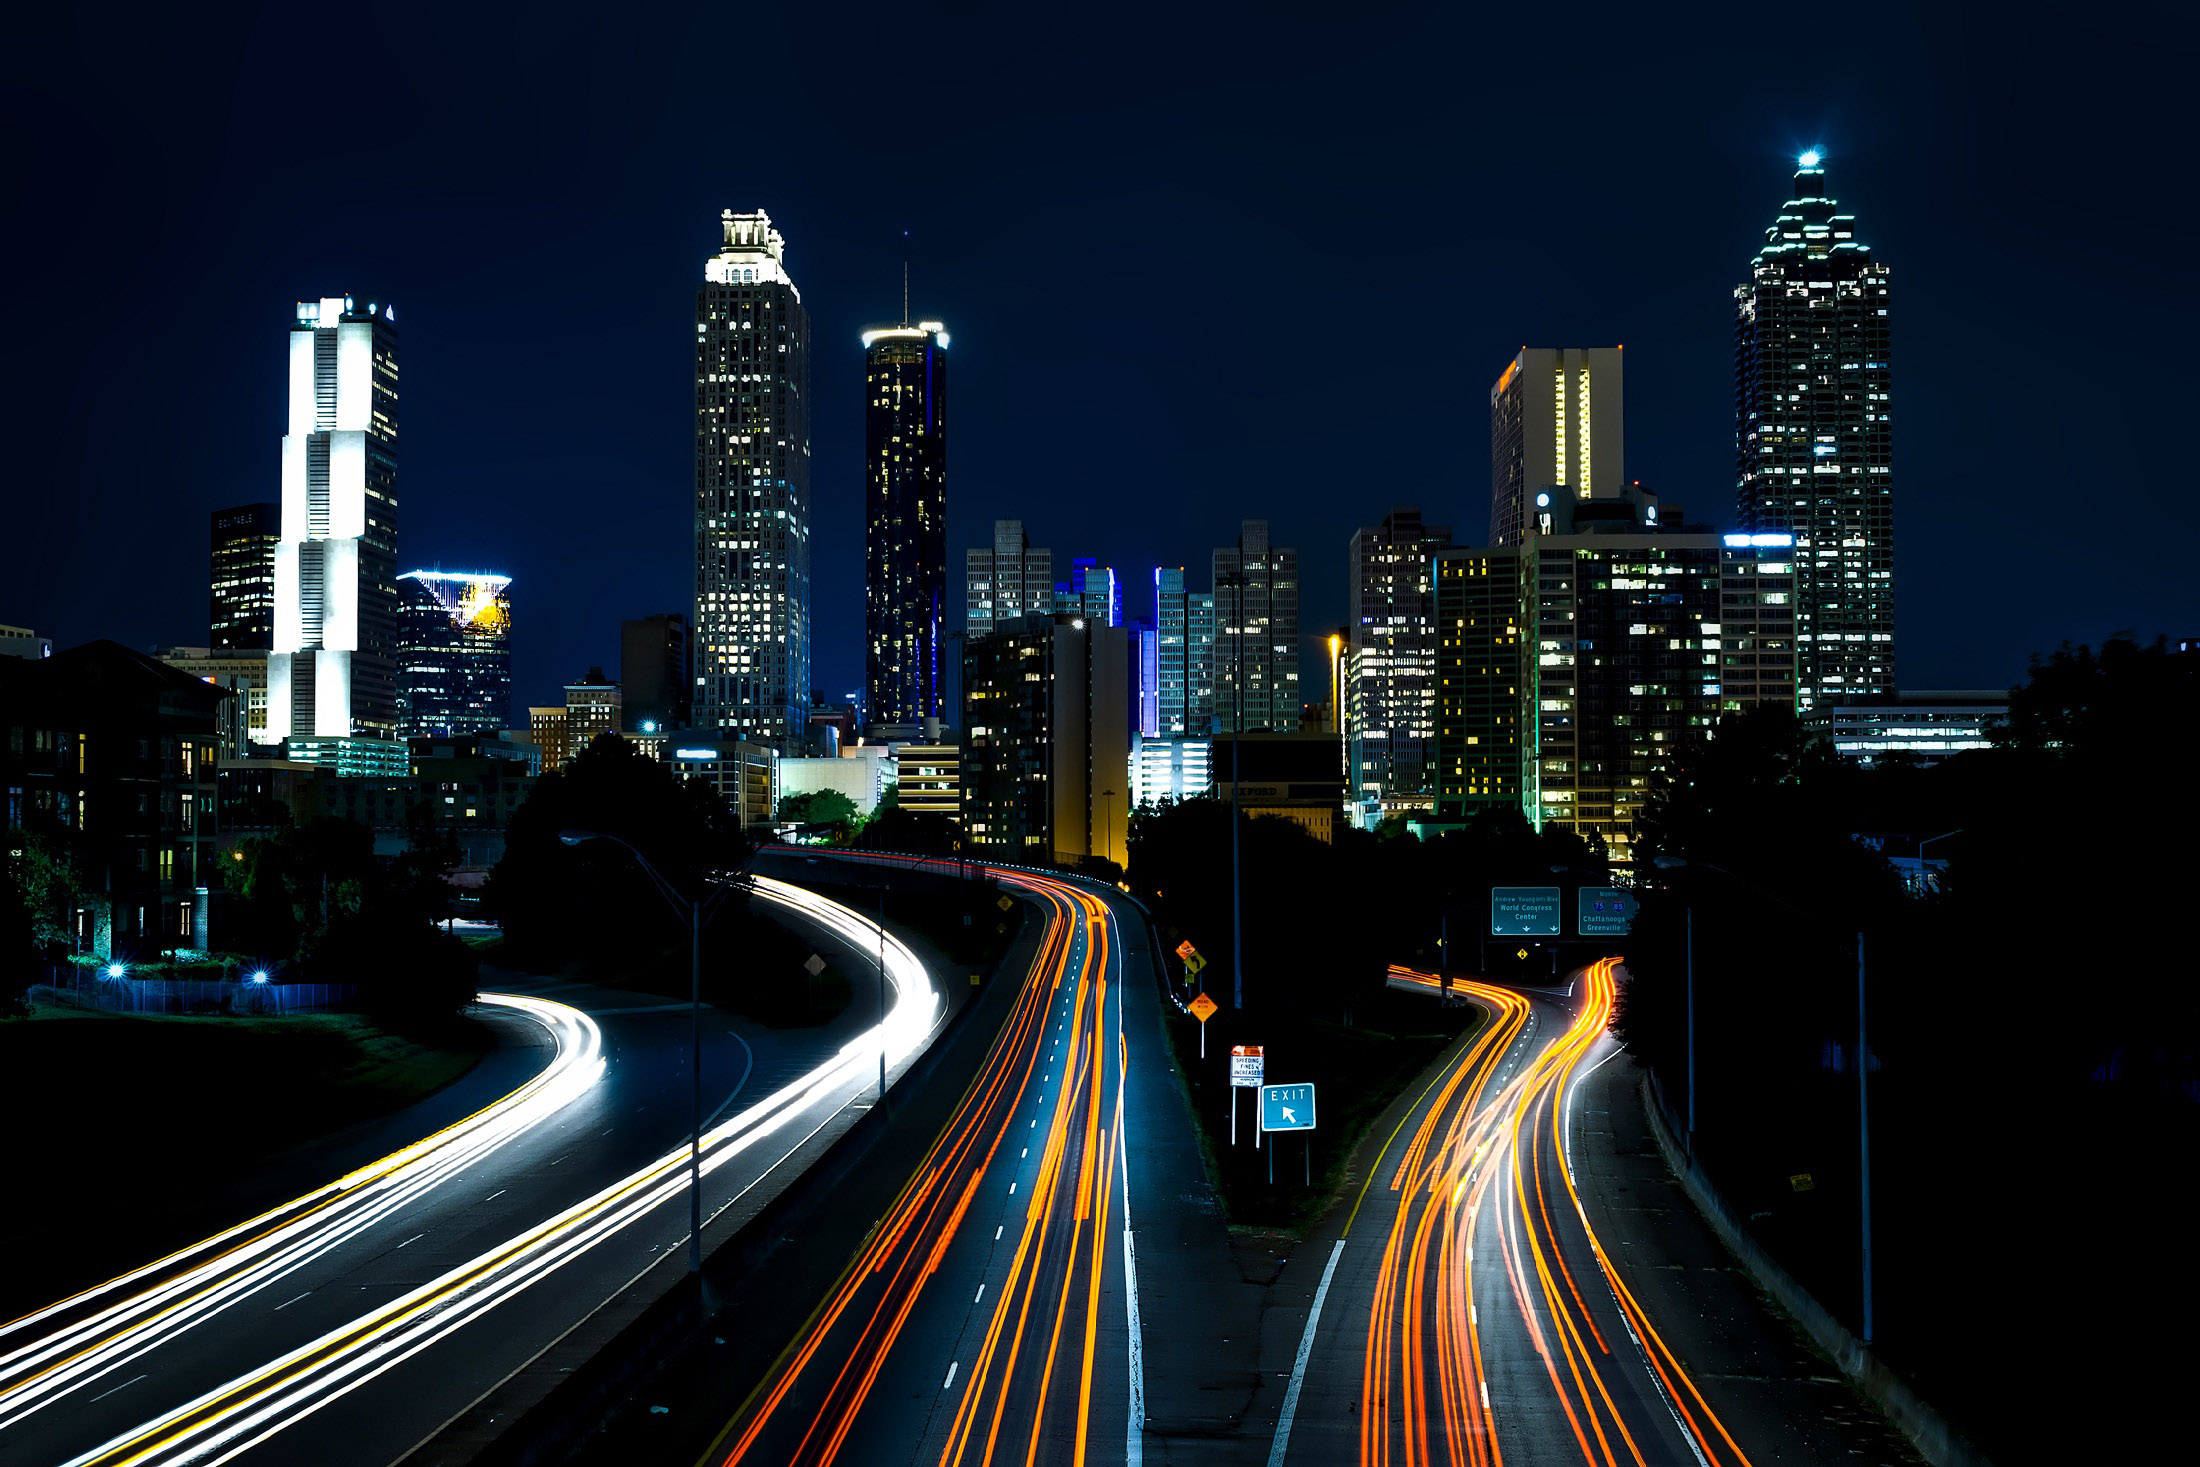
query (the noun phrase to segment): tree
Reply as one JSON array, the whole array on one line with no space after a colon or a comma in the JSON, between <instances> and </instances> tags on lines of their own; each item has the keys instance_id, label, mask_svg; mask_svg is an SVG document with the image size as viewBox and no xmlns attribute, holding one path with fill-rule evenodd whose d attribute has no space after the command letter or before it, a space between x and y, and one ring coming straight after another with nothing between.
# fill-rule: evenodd
<instances>
[{"instance_id":1,"label":"tree","mask_svg":"<svg viewBox=\"0 0 2200 1467\"><path fill-rule=\"evenodd\" d=\"M781 822L844 829L854 824L857 814L853 801L845 794L835 790L819 790L785 795L778 805L777 816Z\"/></svg>"}]
</instances>

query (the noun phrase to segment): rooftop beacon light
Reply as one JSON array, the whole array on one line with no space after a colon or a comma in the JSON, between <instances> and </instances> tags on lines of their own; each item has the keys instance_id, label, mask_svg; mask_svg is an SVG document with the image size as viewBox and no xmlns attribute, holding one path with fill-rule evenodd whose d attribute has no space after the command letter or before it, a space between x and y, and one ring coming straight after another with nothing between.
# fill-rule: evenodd
<instances>
[{"instance_id":1,"label":"rooftop beacon light","mask_svg":"<svg viewBox=\"0 0 2200 1467\"><path fill-rule=\"evenodd\" d=\"M1818 167L1823 159L1820 151L1814 148L1805 151L1799 156L1798 161L1799 166L1804 169L1813 169Z\"/></svg>"}]
</instances>

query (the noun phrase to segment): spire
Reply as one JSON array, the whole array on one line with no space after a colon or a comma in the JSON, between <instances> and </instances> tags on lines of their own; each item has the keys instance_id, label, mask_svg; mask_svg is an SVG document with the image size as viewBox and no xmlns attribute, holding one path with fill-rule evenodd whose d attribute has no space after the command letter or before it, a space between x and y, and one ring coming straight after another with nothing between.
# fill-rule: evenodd
<instances>
[{"instance_id":1,"label":"spire","mask_svg":"<svg viewBox=\"0 0 2200 1467\"><path fill-rule=\"evenodd\" d=\"M909 267L906 258L903 263L903 304L904 308L902 325L906 328L910 325L909 314Z\"/></svg>"}]
</instances>

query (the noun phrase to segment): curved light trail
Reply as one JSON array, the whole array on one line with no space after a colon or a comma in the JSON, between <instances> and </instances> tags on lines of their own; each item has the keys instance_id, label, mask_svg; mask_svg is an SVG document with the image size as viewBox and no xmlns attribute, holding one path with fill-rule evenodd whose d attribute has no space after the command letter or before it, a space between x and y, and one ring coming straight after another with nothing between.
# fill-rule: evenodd
<instances>
[{"instance_id":1,"label":"curved light trail","mask_svg":"<svg viewBox=\"0 0 2200 1467\"><path fill-rule=\"evenodd\" d=\"M1122 1132L1123 1040L1119 994L1111 992L1112 914L1104 899L1068 881L1016 867L985 867L985 874L1036 899L1046 914L1045 934L1008 1018L961 1102L906 1185L763 1383L735 1413L706 1458L730 1467L871 1460L879 1444L861 1434L864 1407L948 1250L965 1231L997 1158L1009 1172L1031 1152L1039 1156L1037 1179L992 1239L972 1228L984 1246L1011 1250L1004 1281L990 1280L972 1303L976 1354L956 1360L942 1391L947 1422L934 1421L924 1442L897 1441L892 1450L951 1464L1007 1462L1121 1460L1123 1427L1096 1430L1094 1393L1104 1280L1130 1263L1110 1217L1119 1209L1126 1234L1130 1220Z\"/></svg>"},{"instance_id":2,"label":"curved light trail","mask_svg":"<svg viewBox=\"0 0 2200 1467\"><path fill-rule=\"evenodd\" d=\"M184 1249L0 1326L0 1431L67 1396L69 1392L162 1344L323 1256L469 1168L568 1105L596 1083L604 1069L600 1029L588 1015L560 1003L518 995L482 994L480 1002L528 1016L548 1030L556 1046L553 1060L525 1084L456 1123L302 1196Z\"/></svg>"},{"instance_id":3,"label":"curved light trail","mask_svg":"<svg viewBox=\"0 0 2200 1467\"><path fill-rule=\"evenodd\" d=\"M235 1458L446 1338L687 1190L688 1147L683 1145L610 1186L414 1290L71 1460L67 1467L95 1464L220 1463ZM879 952L895 998L886 1016L822 1065L703 1134L700 1169L706 1177L767 1137L807 1121L804 1140L862 1092L883 1051L890 1066L904 1062L932 1029L942 1004L922 963L901 943L846 907L784 883L758 877L752 883L758 895L827 928L864 952Z\"/></svg>"},{"instance_id":4,"label":"curved light trail","mask_svg":"<svg viewBox=\"0 0 2200 1467\"><path fill-rule=\"evenodd\" d=\"M1567 1150L1571 1101L1584 1062L1606 1045L1618 958L1588 968L1572 1020L1508 1080L1498 1081L1503 1060L1537 1020L1533 1005L1516 991L1458 978L1450 986L1486 1007L1492 1021L1447 1072L1387 1183L1402 1199L1385 1242L1367 1325L1359 1415L1359 1460L1364 1464L1502 1466L1509 1431L1492 1412L1483 1355L1490 1328L1477 1309L1477 1294L1509 1300L1562 1414L1565 1434L1589 1467L1636 1467L1670 1458L1666 1434L1676 1431L1701 1467L1751 1467L1747 1457L1615 1269L1581 1202ZM1621 1374L1646 1372L1669 1418L1662 1423L1640 1409L1642 1396ZM1435 975L1393 968L1391 981L1441 988ZM1598 1324L1617 1315L1624 1337Z\"/></svg>"}]
</instances>

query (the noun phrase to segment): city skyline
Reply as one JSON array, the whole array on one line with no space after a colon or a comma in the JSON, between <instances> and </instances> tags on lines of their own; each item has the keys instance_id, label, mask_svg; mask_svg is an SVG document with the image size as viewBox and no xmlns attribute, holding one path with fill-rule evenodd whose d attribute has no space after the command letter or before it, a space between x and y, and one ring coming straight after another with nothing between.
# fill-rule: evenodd
<instances>
[{"instance_id":1,"label":"city skyline","mask_svg":"<svg viewBox=\"0 0 2200 1467\"><path fill-rule=\"evenodd\" d=\"M1034 538L1125 568L1194 562L1245 516L1263 516L1305 554L1307 627L1341 619L1348 533L1402 502L1475 534L1487 459L1477 389L1443 385L1452 360L1483 385L1528 341L1625 342L1631 356L1629 474L1701 515L1732 492L1732 293L1801 150L1823 146L1841 197L1920 292L1903 314L1900 382L1904 545L1966 547L1928 578L1899 575L1901 686L2003 685L2064 637L2187 632L2193 572L2045 541L2057 483L2081 482L2090 454L2038 377L1954 370L1971 359L2084 360L2083 314L2020 325L1996 312L2022 272L1973 242L2022 226L2046 253L2138 258L2149 227L2111 239L2058 203L2112 201L2132 165L2066 169L2080 143L2013 114L1971 79L1936 101L1914 86L1957 41L1928 27L1865 82L1727 77L1700 99L1666 88L1641 122L1671 145L1630 157L1569 122L1514 161L1465 159L1417 177L1384 160L1365 183L1318 183L1352 209L1367 269L1339 283L1374 337L1340 412L1310 412L1312 387L1237 344L1289 267L1294 186L1420 106L1401 98L1290 168L1253 169L1240 187L1204 204L1161 146L1164 132L1212 140L1220 115L1173 73L1147 84L1160 114L1101 147L1061 109L1037 104L1031 139L975 143L989 85L964 89L941 119L951 138L1020 168L1044 145L1061 177L1010 217L961 169L923 192L890 183L855 152L868 108L792 139L790 157L726 168L676 141L680 100L648 113L663 147L627 178L584 151L575 166L618 201L605 220L564 218L604 268L547 287L528 254L464 248L470 239L513 239L520 200L490 197L449 218L417 123L398 136L393 173L366 214L300 201L259 167L222 178L215 198L177 200L170 228L188 241L216 203L250 228L279 203L284 221L248 268L189 245L181 319L213 323L204 370L102 435L109 453L34 468L33 527L74 544L96 526L112 543L87 565L32 565L7 615L71 641L107 634L140 643L198 643L192 570L161 555L209 510L263 496L274 469L262 432L281 367L243 322L320 281L369 280L401 302L409 325L407 561L497 565L561 597L516 649L515 681L538 692L592 663L615 663L618 621L688 601L682 485L692 471L673 412L684 366L667 328L692 277L698 215L763 205L795 239L816 324L815 563L849 581L815 606L816 685L837 691L861 680L859 346L855 337L911 256L930 308L955 322L959 349L957 489L948 564L1003 518L1027 518ZM1129 189L1143 211L1168 222L1141 277L1182 330L1165 358L1134 338L1066 329L1094 282L1113 279L1101 238L1067 226L1096 187ZM1530 203L1549 191L1534 168L1595 183L1640 233L1527 252L1459 230L1462 214L1429 194ZM1138 402L1124 446L1134 476L1031 451L1075 418L1050 386L1091 354ZM30 386L24 409L64 431L92 432L90 399L71 395L92 361L42 302L25 324L25 349L58 368ZM40 175L67 252L54 295L67 299L80 272L112 273L113 206L77 203L64 178ZM1955 636L1968 607L1995 599L1993 566L2052 551L2068 556L2068 574L1976 635ZM482 331L471 317L490 260L524 292L553 293L561 309ZM1560 55L1527 45L1517 81L1476 81L1494 99L1529 91ZM2027 469L2014 486L1979 458L1978 445L2023 442ZM1441 312L1444 332L1391 323L1378 302L1405 299ZM1706 67L1659 42L1626 62L1695 77ZM131 467L159 442L179 452L153 497ZM2177 368L2138 387L2143 417L2181 399ZM1339 488L1300 466L1357 455L1366 471ZM2004 48L2018 75L2040 63L2008 37L1966 42ZM137 350L173 350L176 326L153 322ZM1171 405L1212 386L1216 410L1193 418ZM594 573L607 554L631 569L631 586ZM1592 38L1596 64L1615 69L1625 48ZM985 44L952 25L924 47ZM1257 48L1288 66L1311 64L1295 46ZM121 501L131 513L99 522L90 506ZM553 44L551 70L588 64ZM250 44L220 68L254 64ZM407 62L392 85L421 85ZM187 107L175 128L204 130Z\"/></svg>"}]
</instances>

